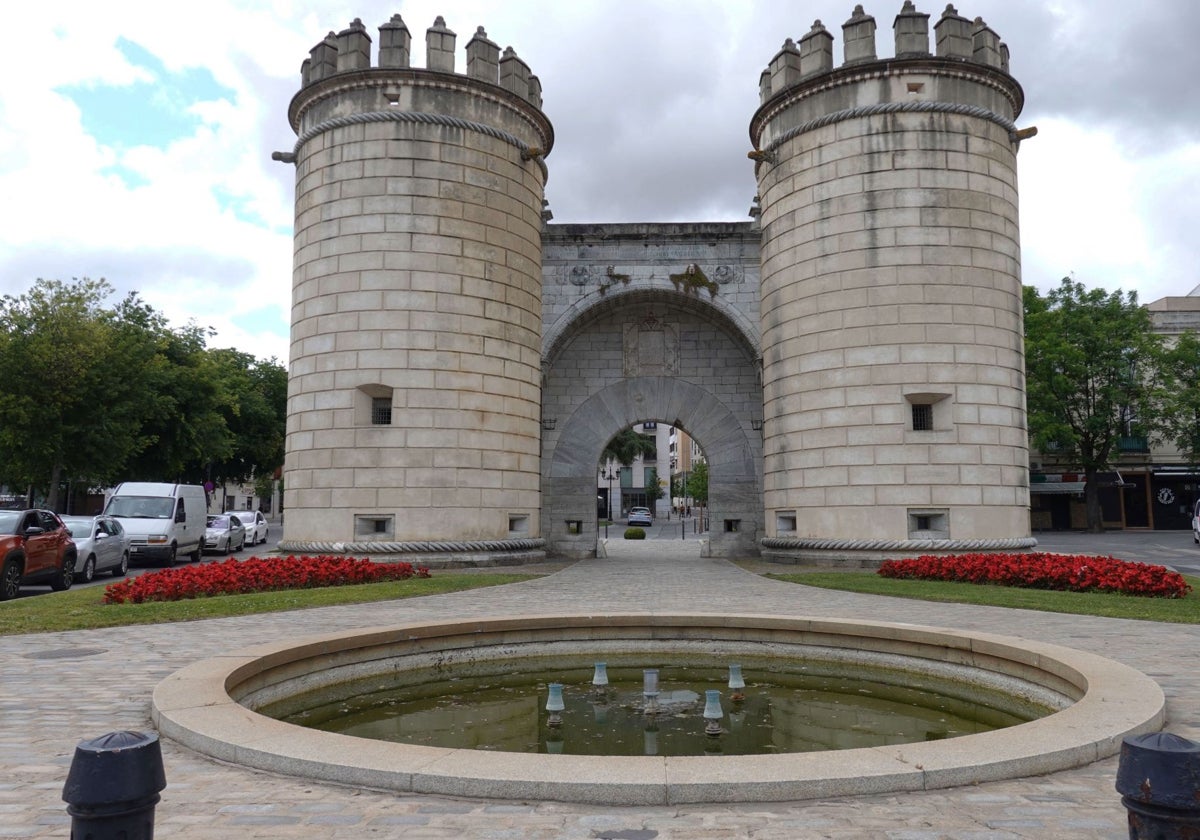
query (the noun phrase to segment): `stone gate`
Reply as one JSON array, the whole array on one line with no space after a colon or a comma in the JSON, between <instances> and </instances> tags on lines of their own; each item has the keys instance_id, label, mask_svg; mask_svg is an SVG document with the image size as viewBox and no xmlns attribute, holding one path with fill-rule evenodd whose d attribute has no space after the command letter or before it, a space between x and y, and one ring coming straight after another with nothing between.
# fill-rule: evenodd
<instances>
[{"instance_id":1,"label":"stone gate","mask_svg":"<svg viewBox=\"0 0 1200 840\"><path fill-rule=\"evenodd\" d=\"M549 225L544 192L555 132L542 109L542 83L510 47L502 52L480 27L467 45L466 74L455 72L456 35L440 17L426 33L426 68L411 66L411 34L398 15L380 26L378 51L360 20L318 42L302 66L302 86L288 109L298 143L275 157L296 165L295 259L283 549L388 554L432 561L517 562L550 554L588 557L596 546L595 480L602 446L623 427L650 420L677 425L703 445L710 468L711 552L722 557L760 553L777 560L871 564L886 556L953 550L1019 550L1035 544L1029 534L1016 163L1023 92L1009 72L1009 52L989 26L947 7L934 26L908 0L894 20L895 58L877 58L874 19L857 6L842 28L844 61L834 67L832 36L818 20L798 43L788 39L762 74L749 140L759 191L751 222L735 224Z\"/></svg>"},{"instance_id":2,"label":"stone gate","mask_svg":"<svg viewBox=\"0 0 1200 840\"><path fill-rule=\"evenodd\" d=\"M751 223L728 224L592 225L549 225L543 236L543 528L555 553L577 556L595 551L597 465L604 446L618 430L642 421L656 421L682 428L703 446L710 472L711 551L719 556L755 554L761 529L761 390L758 331L759 233ZM583 522L574 534L569 523Z\"/></svg>"}]
</instances>

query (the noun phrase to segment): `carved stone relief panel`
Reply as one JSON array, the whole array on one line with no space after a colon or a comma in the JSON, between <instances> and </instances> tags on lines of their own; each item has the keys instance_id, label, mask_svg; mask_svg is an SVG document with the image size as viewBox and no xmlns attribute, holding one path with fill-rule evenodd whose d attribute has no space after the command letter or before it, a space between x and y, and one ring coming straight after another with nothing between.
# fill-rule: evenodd
<instances>
[{"instance_id":1,"label":"carved stone relief panel","mask_svg":"<svg viewBox=\"0 0 1200 840\"><path fill-rule=\"evenodd\" d=\"M666 323L651 312L639 321L626 323L623 327L623 341L624 373L625 377L665 375L679 375L679 325Z\"/></svg>"},{"instance_id":2,"label":"carved stone relief panel","mask_svg":"<svg viewBox=\"0 0 1200 840\"><path fill-rule=\"evenodd\" d=\"M719 285L726 285L732 283L740 283L744 278L743 272L740 266L725 264L716 266L713 270L712 275L713 280Z\"/></svg>"}]
</instances>

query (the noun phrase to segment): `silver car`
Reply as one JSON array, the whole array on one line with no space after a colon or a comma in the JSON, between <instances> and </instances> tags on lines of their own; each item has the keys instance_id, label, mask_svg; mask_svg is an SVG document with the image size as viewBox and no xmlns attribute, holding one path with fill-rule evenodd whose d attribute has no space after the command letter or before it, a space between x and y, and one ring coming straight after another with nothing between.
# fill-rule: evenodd
<instances>
[{"instance_id":1,"label":"silver car","mask_svg":"<svg viewBox=\"0 0 1200 840\"><path fill-rule=\"evenodd\" d=\"M240 520L245 529L245 544L250 547L267 542L269 527L264 515L258 511L240 511L232 514Z\"/></svg>"},{"instance_id":2,"label":"silver car","mask_svg":"<svg viewBox=\"0 0 1200 840\"><path fill-rule=\"evenodd\" d=\"M246 531L237 516L232 514L221 514L207 516L203 550L230 554L239 552L244 548L246 541Z\"/></svg>"},{"instance_id":3,"label":"silver car","mask_svg":"<svg viewBox=\"0 0 1200 840\"><path fill-rule=\"evenodd\" d=\"M108 571L115 577L123 577L128 573L130 554L130 539L116 518L105 515L95 516L62 516L62 520L68 528L77 547L75 571L76 579L81 582L91 582L98 572Z\"/></svg>"}]
</instances>

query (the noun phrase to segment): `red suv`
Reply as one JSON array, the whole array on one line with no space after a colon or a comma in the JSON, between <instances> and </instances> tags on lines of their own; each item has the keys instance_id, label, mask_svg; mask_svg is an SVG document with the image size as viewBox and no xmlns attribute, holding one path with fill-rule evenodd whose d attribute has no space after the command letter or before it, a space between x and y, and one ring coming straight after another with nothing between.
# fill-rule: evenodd
<instances>
[{"instance_id":1,"label":"red suv","mask_svg":"<svg viewBox=\"0 0 1200 840\"><path fill-rule=\"evenodd\" d=\"M56 514L47 510L0 510L0 602L18 597L21 584L47 584L56 591L69 589L73 582L76 557L76 548L69 531Z\"/></svg>"}]
</instances>

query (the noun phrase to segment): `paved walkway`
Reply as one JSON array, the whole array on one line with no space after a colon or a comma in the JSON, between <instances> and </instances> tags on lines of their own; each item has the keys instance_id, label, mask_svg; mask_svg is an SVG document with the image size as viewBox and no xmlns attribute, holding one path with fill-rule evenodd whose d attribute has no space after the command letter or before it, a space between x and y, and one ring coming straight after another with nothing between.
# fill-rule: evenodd
<instances>
[{"instance_id":1,"label":"paved walkway","mask_svg":"<svg viewBox=\"0 0 1200 840\"><path fill-rule=\"evenodd\" d=\"M1182 626L920 602L819 590L776 582L725 561L698 558L696 542L657 540L637 544L613 541L608 559L583 561L527 583L396 602L153 626L0 638L0 837L67 837L70 822L60 795L76 742L115 730L149 730L149 697L157 682L186 664L257 641L401 621L538 612L699 608L898 621L1030 637L1115 657L1157 679L1168 697L1168 730L1200 741L1200 626ZM1124 812L1113 786L1116 758L1049 776L937 791L770 804L611 808L544 802L479 801L356 790L251 771L219 763L165 741L163 748L168 785L157 808L157 836L174 840L242 838L429 838L671 840L882 838L893 840L1128 837ZM1066 549L1113 553L1081 538Z\"/></svg>"}]
</instances>

